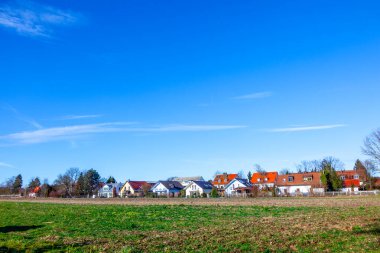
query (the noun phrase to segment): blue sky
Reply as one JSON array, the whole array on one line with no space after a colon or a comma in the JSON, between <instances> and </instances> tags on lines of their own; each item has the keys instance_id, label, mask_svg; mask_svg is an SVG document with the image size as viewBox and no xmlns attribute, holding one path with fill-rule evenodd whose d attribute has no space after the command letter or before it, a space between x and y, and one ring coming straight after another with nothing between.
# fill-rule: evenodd
<instances>
[{"instance_id":1,"label":"blue sky","mask_svg":"<svg viewBox=\"0 0 380 253\"><path fill-rule=\"evenodd\" d=\"M174 176L188 176L199 175L210 178L216 170L232 172L253 170L253 164L260 164L267 170L293 169L300 160L318 159L328 156L337 156L351 169L356 158L366 159L360 152L364 137L380 126L379 110L380 78L380 3L376 1L285 1L123 1L20 1L0 1L0 182L20 172L27 183L33 176L53 180L68 168L97 169L104 178L113 175L117 180L136 179L156 180Z\"/></svg>"}]
</instances>

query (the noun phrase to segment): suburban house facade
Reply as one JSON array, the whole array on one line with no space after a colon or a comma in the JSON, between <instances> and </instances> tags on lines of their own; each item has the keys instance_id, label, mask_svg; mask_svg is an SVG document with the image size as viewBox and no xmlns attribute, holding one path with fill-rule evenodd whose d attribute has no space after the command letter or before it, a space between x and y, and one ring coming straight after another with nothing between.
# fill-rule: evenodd
<instances>
[{"instance_id":1,"label":"suburban house facade","mask_svg":"<svg viewBox=\"0 0 380 253\"><path fill-rule=\"evenodd\" d=\"M345 170L337 171L337 175L339 176L343 183L343 186L342 191L348 192L351 191L359 191L359 188L364 185L364 184L367 180L367 175L365 170L359 169L355 169L357 170Z\"/></svg>"},{"instance_id":2,"label":"suburban house facade","mask_svg":"<svg viewBox=\"0 0 380 253\"><path fill-rule=\"evenodd\" d=\"M321 182L321 173L317 172L310 172L308 173L292 173L284 175L278 175L277 177L276 184L279 194L284 196L293 195L311 195L314 193L324 193L324 188Z\"/></svg>"},{"instance_id":3,"label":"suburban house facade","mask_svg":"<svg viewBox=\"0 0 380 253\"><path fill-rule=\"evenodd\" d=\"M247 179L235 178L228 184L226 185L225 190L225 196L231 197L234 196L245 196L250 193L252 192L253 186L249 180Z\"/></svg>"},{"instance_id":4,"label":"suburban house facade","mask_svg":"<svg viewBox=\"0 0 380 253\"><path fill-rule=\"evenodd\" d=\"M251 182L255 187L256 185L259 189L268 188L272 188L275 186L278 174L278 172L257 172L253 174L251 178Z\"/></svg>"},{"instance_id":5,"label":"suburban house facade","mask_svg":"<svg viewBox=\"0 0 380 253\"><path fill-rule=\"evenodd\" d=\"M154 184L146 182L147 181L134 181L128 180L122 187L120 191L120 196L122 197L137 196L141 197L144 196L144 189L146 192L146 190L150 191L151 188Z\"/></svg>"},{"instance_id":6,"label":"suburban house facade","mask_svg":"<svg viewBox=\"0 0 380 253\"><path fill-rule=\"evenodd\" d=\"M122 183L108 183L110 184L106 184L99 189L98 193L98 197L105 198L111 198L119 196L120 191L123 185Z\"/></svg>"},{"instance_id":7,"label":"suburban house facade","mask_svg":"<svg viewBox=\"0 0 380 253\"><path fill-rule=\"evenodd\" d=\"M158 196L177 197L179 196L180 192L184 187L183 188L182 184L177 181L159 181L151 188L151 192Z\"/></svg>"},{"instance_id":8,"label":"suburban house facade","mask_svg":"<svg viewBox=\"0 0 380 253\"><path fill-rule=\"evenodd\" d=\"M169 182L170 181L175 181L180 182L182 186L186 187L187 186L193 181L205 181L203 177L201 176L196 176L192 177L176 177L170 178Z\"/></svg>"},{"instance_id":9,"label":"suburban house facade","mask_svg":"<svg viewBox=\"0 0 380 253\"><path fill-rule=\"evenodd\" d=\"M232 174L222 173L224 174L219 174L215 176L214 180L212 181L212 185L217 188L219 192L224 192L225 187L234 179L239 176L237 175L239 174Z\"/></svg>"},{"instance_id":10,"label":"suburban house facade","mask_svg":"<svg viewBox=\"0 0 380 253\"><path fill-rule=\"evenodd\" d=\"M202 180L204 181L191 181L184 189L186 193L186 197L199 197L205 194L209 197L211 192L213 188L213 185L209 182Z\"/></svg>"}]
</instances>

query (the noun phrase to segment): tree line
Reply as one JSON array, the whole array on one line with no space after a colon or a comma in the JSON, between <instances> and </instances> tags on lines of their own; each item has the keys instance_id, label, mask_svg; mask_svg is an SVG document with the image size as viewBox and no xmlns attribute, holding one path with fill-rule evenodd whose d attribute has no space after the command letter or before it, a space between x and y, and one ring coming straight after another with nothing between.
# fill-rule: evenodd
<instances>
[{"instance_id":1,"label":"tree line","mask_svg":"<svg viewBox=\"0 0 380 253\"><path fill-rule=\"evenodd\" d=\"M105 183L116 183L115 178L111 176L107 179L101 178L99 173L95 169L81 170L77 168L70 168L63 174L58 175L57 179L50 185L46 178L42 183L39 177L35 177L28 183L27 187L23 188L23 179L21 174L9 179L0 186L0 194L26 194L38 189L37 195L44 197L89 197L95 194L101 185ZM339 159L332 157L327 157L321 160L301 161L296 167L296 172L300 173L321 172L321 180L327 191L334 191L342 188L342 181L336 171L344 169L344 165ZM371 158L364 161L357 159L353 169L365 169L367 176L367 180L363 186L363 189L373 189L375 177L379 171L380 159L380 128L365 138L362 152ZM246 178L243 171L239 171L238 177L250 180L253 172L249 171ZM254 172L263 173L267 171L257 164L254 167ZM283 169L278 172L281 174L288 174L293 172L288 169ZM222 174L218 170L215 174Z\"/></svg>"}]
</instances>

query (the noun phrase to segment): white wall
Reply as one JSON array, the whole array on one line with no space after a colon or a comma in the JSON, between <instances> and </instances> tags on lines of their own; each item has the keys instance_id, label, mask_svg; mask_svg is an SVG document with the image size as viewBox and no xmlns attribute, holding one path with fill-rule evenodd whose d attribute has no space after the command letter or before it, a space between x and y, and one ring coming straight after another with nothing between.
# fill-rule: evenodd
<instances>
[{"instance_id":1,"label":"white wall","mask_svg":"<svg viewBox=\"0 0 380 253\"><path fill-rule=\"evenodd\" d=\"M239 181L234 179L226 189L225 187L225 195L227 195L227 196L236 194L236 190L234 189L241 187L247 187Z\"/></svg>"},{"instance_id":2,"label":"white wall","mask_svg":"<svg viewBox=\"0 0 380 253\"><path fill-rule=\"evenodd\" d=\"M152 190L153 192L158 194L159 195L167 195L169 194L169 190L161 183L160 184L153 188Z\"/></svg>"},{"instance_id":3,"label":"white wall","mask_svg":"<svg viewBox=\"0 0 380 253\"><path fill-rule=\"evenodd\" d=\"M204 189L200 187L196 184L192 182L192 184L191 182L185 190L186 192L186 197L190 197L195 193L199 193L201 195L204 193L208 194L207 195L211 193L211 189Z\"/></svg>"}]
</instances>

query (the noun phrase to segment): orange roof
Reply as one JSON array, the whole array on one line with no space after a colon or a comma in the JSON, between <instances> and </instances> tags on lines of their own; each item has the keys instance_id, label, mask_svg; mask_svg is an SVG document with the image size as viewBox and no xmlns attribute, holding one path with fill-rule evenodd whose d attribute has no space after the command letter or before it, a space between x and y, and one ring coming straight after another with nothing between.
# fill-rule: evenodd
<instances>
[{"instance_id":1,"label":"orange roof","mask_svg":"<svg viewBox=\"0 0 380 253\"><path fill-rule=\"evenodd\" d=\"M284 175L279 175L277 178L277 185L280 186L288 186L307 185L314 186L316 187L321 186L320 177L321 173L317 172L311 172L309 173L292 173Z\"/></svg>"},{"instance_id":2,"label":"orange roof","mask_svg":"<svg viewBox=\"0 0 380 253\"><path fill-rule=\"evenodd\" d=\"M254 184L266 184L275 183L276 181L277 175L278 177L278 172L266 172L264 173L254 173L251 178L251 183Z\"/></svg>"},{"instance_id":3,"label":"orange roof","mask_svg":"<svg viewBox=\"0 0 380 253\"><path fill-rule=\"evenodd\" d=\"M222 174L216 175L212 183L214 185L227 185L227 184L238 176L238 174L229 174L226 173Z\"/></svg>"},{"instance_id":4,"label":"orange roof","mask_svg":"<svg viewBox=\"0 0 380 253\"><path fill-rule=\"evenodd\" d=\"M348 188L353 186L358 187L360 186L360 180L356 179L345 179L347 180L343 180L343 186Z\"/></svg>"},{"instance_id":5,"label":"orange roof","mask_svg":"<svg viewBox=\"0 0 380 253\"><path fill-rule=\"evenodd\" d=\"M38 186L34 188L32 192L35 193L37 193L42 189Z\"/></svg>"}]
</instances>

